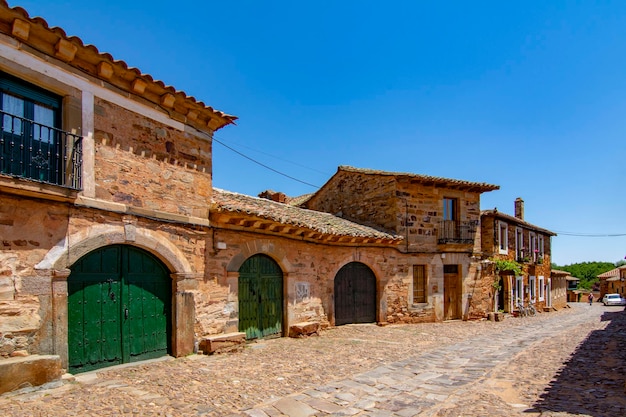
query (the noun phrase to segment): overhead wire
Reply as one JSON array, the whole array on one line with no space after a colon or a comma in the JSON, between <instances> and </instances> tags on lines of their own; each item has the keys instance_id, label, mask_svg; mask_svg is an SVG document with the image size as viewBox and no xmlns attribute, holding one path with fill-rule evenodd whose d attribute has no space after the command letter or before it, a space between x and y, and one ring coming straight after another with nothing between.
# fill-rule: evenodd
<instances>
[{"instance_id":1,"label":"overhead wire","mask_svg":"<svg viewBox=\"0 0 626 417\"><path fill-rule=\"evenodd\" d=\"M560 235L570 236L581 237L619 237L626 236L626 233L605 234L585 233L580 233L570 232L560 231L554 230L554 232Z\"/></svg>"},{"instance_id":2,"label":"overhead wire","mask_svg":"<svg viewBox=\"0 0 626 417\"><path fill-rule=\"evenodd\" d=\"M213 141L220 144L226 148L247 159L254 163L259 165L267 169L280 175L295 181L312 187L317 189L321 187L299 179L277 170L251 157L250 157L219 140L214 137Z\"/></svg>"}]
</instances>

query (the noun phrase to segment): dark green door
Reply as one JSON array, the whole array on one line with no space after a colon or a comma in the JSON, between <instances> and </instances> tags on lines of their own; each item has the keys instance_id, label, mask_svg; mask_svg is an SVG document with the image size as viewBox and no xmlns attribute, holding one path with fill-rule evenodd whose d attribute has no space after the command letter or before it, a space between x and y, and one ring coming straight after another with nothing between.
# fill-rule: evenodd
<instances>
[{"instance_id":1,"label":"dark green door","mask_svg":"<svg viewBox=\"0 0 626 417\"><path fill-rule=\"evenodd\" d=\"M339 325L357 323L371 323L376 321L376 279L374 274L369 267L364 264L357 262L351 262L340 269L335 278L334 283L335 311L335 325Z\"/></svg>"},{"instance_id":2,"label":"dark green door","mask_svg":"<svg viewBox=\"0 0 626 417\"><path fill-rule=\"evenodd\" d=\"M239 328L241 332L246 332L246 339L251 339L282 335L283 303L283 279L282 272L278 264L270 258L264 255L255 255L246 260L239 270Z\"/></svg>"},{"instance_id":3,"label":"dark green door","mask_svg":"<svg viewBox=\"0 0 626 417\"><path fill-rule=\"evenodd\" d=\"M68 282L68 339L70 372L81 372L113 365L158 357L168 354L171 340L171 284L168 271L159 260L147 252L131 246L115 245L97 250L83 257L72 266Z\"/></svg>"}]
</instances>

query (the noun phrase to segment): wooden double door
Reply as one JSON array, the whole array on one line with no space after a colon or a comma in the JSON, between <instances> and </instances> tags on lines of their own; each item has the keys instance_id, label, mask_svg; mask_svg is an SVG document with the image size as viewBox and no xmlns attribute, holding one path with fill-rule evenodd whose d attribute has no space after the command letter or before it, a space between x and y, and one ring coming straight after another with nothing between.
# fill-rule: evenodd
<instances>
[{"instance_id":1,"label":"wooden double door","mask_svg":"<svg viewBox=\"0 0 626 417\"><path fill-rule=\"evenodd\" d=\"M371 323L376 321L376 278L372 270L364 264L359 262L351 262L340 269L335 278L334 283L335 313L335 325L339 325L357 323Z\"/></svg>"},{"instance_id":2,"label":"wooden double door","mask_svg":"<svg viewBox=\"0 0 626 417\"><path fill-rule=\"evenodd\" d=\"M68 339L69 367L71 372L82 372L113 365L164 356L170 352L171 342L171 282L167 268L150 253L135 247L123 245L113 245L96 250L79 259L72 267L68 282Z\"/></svg>"},{"instance_id":3,"label":"wooden double door","mask_svg":"<svg viewBox=\"0 0 626 417\"><path fill-rule=\"evenodd\" d=\"M281 336L283 331L283 275L279 265L270 257L263 255L254 255L245 261L239 270L238 292L239 302L239 331L246 332L246 339L252 339Z\"/></svg>"}]
</instances>

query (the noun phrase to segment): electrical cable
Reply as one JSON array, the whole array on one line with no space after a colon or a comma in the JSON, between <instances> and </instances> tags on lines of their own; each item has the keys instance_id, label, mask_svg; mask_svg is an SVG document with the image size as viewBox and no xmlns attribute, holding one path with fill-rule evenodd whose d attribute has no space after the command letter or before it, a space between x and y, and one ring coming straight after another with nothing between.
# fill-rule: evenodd
<instances>
[{"instance_id":1,"label":"electrical cable","mask_svg":"<svg viewBox=\"0 0 626 417\"><path fill-rule=\"evenodd\" d=\"M229 146L215 138L213 138L213 141L218 143L230 150L247 159L267 169L280 175L295 181L312 187L318 189L320 188L320 186L312 184L302 180L296 178L277 170L266 165L244 154Z\"/></svg>"},{"instance_id":2,"label":"electrical cable","mask_svg":"<svg viewBox=\"0 0 626 417\"><path fill-rule=\"evenodd\" d=\"M619 237L626 236L626 233L606 234L581 233L558 231L555 230L554 232L560 235L570 236L581 237Z\"/></svg>"}]
</instances>

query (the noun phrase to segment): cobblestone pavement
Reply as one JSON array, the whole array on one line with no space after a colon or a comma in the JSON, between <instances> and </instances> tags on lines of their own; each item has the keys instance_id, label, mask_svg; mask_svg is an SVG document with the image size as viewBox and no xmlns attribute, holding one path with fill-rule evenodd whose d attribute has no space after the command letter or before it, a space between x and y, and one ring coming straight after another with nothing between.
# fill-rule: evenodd
<instances>
[{"instance_id":1,"label":"cobblestone pavement","mask_svg":"<svg viewBox=\"0 0 626 417\"><path fill-rule=\"evenodd\" d=\"M52 384L44 388L28 389L0 396L0 415L5 416L273 416L365 416L378 417L431 416L454 417L527 415L544 417L626 415L626 313L623 308L573 303L571 308L527 318L508 318L502 322L454 322L379 327L372 325L351 325L325 330L320 336L301 339L282 338L251 343L240 353L210 356L193 355L188 357L143 363L82 375L75 380Z\"/></svg>"}]
</instances>

